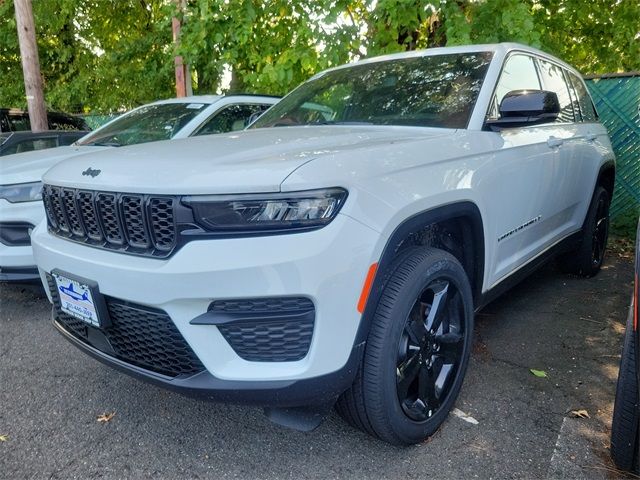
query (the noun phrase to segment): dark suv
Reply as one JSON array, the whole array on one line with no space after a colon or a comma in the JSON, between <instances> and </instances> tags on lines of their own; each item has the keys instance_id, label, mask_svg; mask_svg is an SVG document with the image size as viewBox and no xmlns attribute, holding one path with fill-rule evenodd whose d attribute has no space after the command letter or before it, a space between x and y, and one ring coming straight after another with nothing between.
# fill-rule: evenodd
<instances>
[{"instance_id":1,"label":"dark suv","mask_svg":"<svg viewBox=\"0 0 640 480\"><path fill-rule=\"evenodd\" d=\"M31 126L29 116L27 111L18 109L14 109L0 108L0 132L9 132L31 130ZM91 130L84 119L64 113L58 112L47 112L49 130Z\"/></svg>"}]
</instances>

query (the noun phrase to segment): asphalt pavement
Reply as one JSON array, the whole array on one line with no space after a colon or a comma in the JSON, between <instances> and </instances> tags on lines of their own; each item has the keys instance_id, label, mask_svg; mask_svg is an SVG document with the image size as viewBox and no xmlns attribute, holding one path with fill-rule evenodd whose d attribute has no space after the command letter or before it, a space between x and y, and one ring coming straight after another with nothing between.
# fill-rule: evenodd
<instances>
[{"instance_id":1,"label":"asphalt pavement","mask_svg":"<svg viewBox=\"0 0 640 480\"><path fill-rule=\"evenodd\" d=\"M614 478L618 476L608 457L608 439L623 330L631 292L633 269L630 259L609 257L602 273L591 279L567 277L549 265L500 298L476 316L475 344L471 363L455 413L427 443L408 448L392 447L349 427L334 413L313 433L300 433L271 424L259 409L203 402L163 390L117 372L81 353L54 330L50 322L50 306L39 287L0 283L0 478L257 478L261 479L342 478ZM590 418L572 418L571 410L586 410ZM547 377L536 377L529 369L544 371Z\"/></svg>"}]
</instances>

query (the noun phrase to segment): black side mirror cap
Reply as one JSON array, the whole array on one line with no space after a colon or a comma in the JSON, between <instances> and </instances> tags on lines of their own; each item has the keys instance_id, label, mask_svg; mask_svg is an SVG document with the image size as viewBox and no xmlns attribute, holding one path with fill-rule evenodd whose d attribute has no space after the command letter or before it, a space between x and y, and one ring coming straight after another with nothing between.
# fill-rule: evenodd
<instances>
[{"instance_id":1,"label":"black side mirror cap","mask_svg":"<svg viewBox=\"0 0 640 480\"><path fill-rule=\"evenodd\" d=\"M552 122L556 120L560 112L560 107L557 95L555 92L541 90L515 90L507 93L502 100L499 109L499 119L487 120L486 125L493 129L497 129L530 125Z\"/></svg>"}]
</instances>

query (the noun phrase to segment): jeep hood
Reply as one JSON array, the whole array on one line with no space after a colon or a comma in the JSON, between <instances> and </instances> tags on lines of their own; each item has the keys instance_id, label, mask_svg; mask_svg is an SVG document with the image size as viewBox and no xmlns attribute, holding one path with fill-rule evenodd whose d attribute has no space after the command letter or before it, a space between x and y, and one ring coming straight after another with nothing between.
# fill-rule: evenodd
<instances>
[{"instance_id":1,"label":"jeep hood","mask_svg":"<svg viewBox=\"0 0 640 480\"><path fill-rule=\"evenodd\" d=\"M44 173L58 162L74 156L96 151L103 150L109 147L77 146L64 146L60 147L8 155L4 156L0 156L0 185L5 185L19 183L25 183L39 181Z\"/></svg>"},{"instance_id":2,"label":"jeep hood","mask_svg":"<svg viewBox=\"0 0 640 480\"><path fill-rule=\"evenodd\" d=\"M88 189L137 193L199 194L270 192L279 191L281 183L300 166L312 160L339 154L347 158L358 151L401 142L421 141L437 136L449 135L455 130L377 126L316 126L312 127L286 127L248 130L231 134L196 137L114 148L75 157L60 163L47 172L44 177L45 183ZM82 173L92 169L93 176Z\"/></svg>"}]
</instances>

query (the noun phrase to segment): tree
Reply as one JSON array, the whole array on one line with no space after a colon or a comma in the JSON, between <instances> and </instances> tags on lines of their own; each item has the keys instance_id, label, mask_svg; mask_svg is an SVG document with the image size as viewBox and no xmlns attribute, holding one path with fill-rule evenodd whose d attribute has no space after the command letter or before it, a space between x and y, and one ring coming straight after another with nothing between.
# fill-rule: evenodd
<instances>
[{"instance_id":1,"label":"tree","mask_svg":"<svg viewBox=\"0 0 640 480\"><path fill-rule=\"evenodd\" d=\"M173 97L172 61L170 20L171 8L164 0L147 0L114 2L107 0L92 0L84 2L73 0L49 0L34 3L34 14L38 37L42 75L44 79L48 108L78 112L86 110L105 111L128 108L162 97ZM7 20L0 25L0 68L3 74L0 78L0 105L5 106L25 107L15 22L12 2L0 2L0 17Z\"/></svg>"},{"instance_id":2,"label":"tree","mask_svg":"<svg viewBox=\"0 0 640 480\"><path fill-rule=\"evenodd\" d=\"M231 73L230 91L284 94L322 69L364 57L399 51L448 45L515 41L538 47L557 55L586 74L640 70L640 2L634 0L423 0L188 0L179 48L175 50L171 37L171 16L177 13L173 0L47 0L33 3L47 104L52 108L74 111L106 111L129 108L145 102L174 95L173 56L180 53L192 67L195 93L216 93L224 87L223 76ZM12 1L0 1L0 45L0 105L24 107L24 94Z\"/></svg>"}]
</instances>

